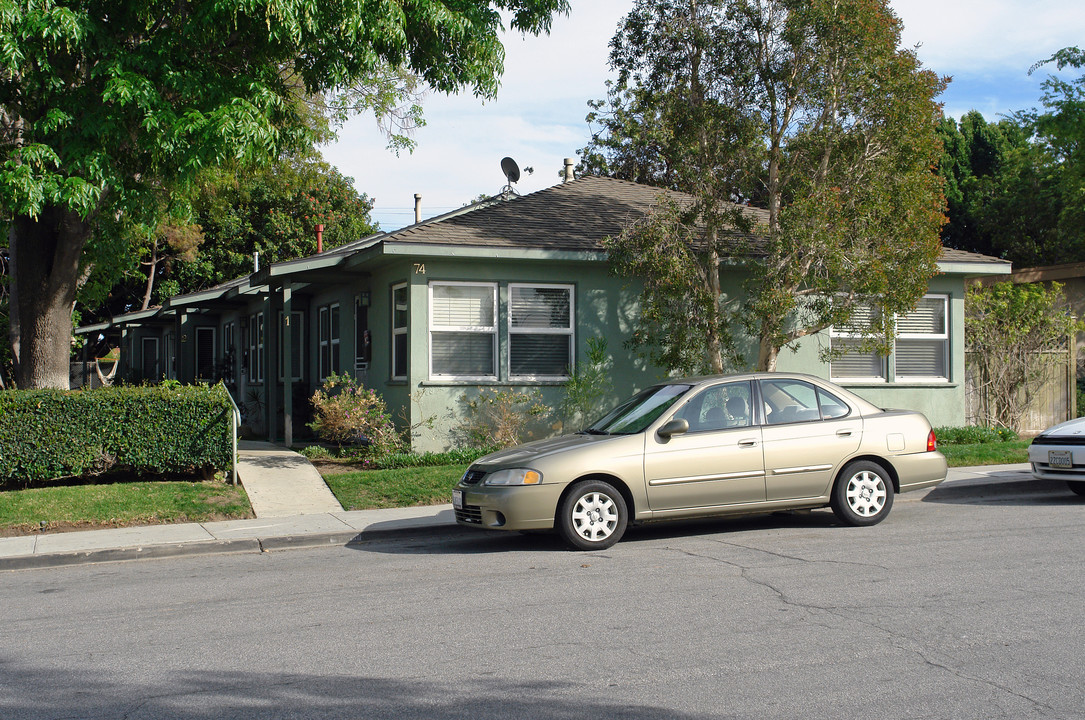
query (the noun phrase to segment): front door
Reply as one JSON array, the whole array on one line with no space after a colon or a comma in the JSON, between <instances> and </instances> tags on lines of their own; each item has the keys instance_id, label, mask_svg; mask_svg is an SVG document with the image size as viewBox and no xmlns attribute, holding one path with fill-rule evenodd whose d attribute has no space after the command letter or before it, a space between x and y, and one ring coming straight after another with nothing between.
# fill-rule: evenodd
<instances>
[{"instance_id":1,"label":"front door","mask_svg":"<svg viewBox=\"0 0 1085 720\"><path fill-rule=\"evenodd\" d=\"M654 434L646 438L644 466L649 504L653 512L710 507L765 501L765 482L761 430L752 420L751 382L735 382L715 385L701 391L674 412L673 417L684 419L690 424L689 432L665 438Z\"/></svg>"}]
</instances>

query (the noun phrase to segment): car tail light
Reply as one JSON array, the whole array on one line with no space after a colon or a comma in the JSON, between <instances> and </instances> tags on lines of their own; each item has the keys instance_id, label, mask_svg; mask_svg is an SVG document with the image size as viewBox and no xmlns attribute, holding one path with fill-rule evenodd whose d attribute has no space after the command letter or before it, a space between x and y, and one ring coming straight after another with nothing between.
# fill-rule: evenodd
<instances>
[{"instance_id":1,"label":"car tail light","mask_svg":"<svg viewBox=\"0 0 1085 720\"><path fill-rule=\"evenodd\" d=\"M937 441L935 433L933 429L929 433L927 441L927 451L930 452L937 450Z\"/></svg>"}]
</instances>

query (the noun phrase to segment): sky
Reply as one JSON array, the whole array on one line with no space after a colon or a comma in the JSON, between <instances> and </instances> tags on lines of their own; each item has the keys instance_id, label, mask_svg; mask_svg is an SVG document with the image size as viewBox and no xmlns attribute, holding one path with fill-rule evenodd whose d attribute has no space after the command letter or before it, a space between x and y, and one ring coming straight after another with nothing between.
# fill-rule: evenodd
<instances>
[{"instance_id":1,"label":"sky","mask_svg":"<svg viewBox=\"0 0 1085 720\"><path fill-rule=\"evenodd\" d=\"M497 99L485 102L469 94L454 96L428 94L423 102L426 125L414 132L414 153L392 153L372 116L356 116L340 129L338 141L322 149L325 159L354 181L356 189L375 201L372 216L385 231L414 223L414 195L420 193L423 219L461 207L481 195L499 193L507 182L501 168L502 157L513 157L523 173L514 190L524 195L559 183L564 157L575 157L590 139L587 101L606 97L605 81L612 76L608 66L608 44L621 18L632 8L633 0L571 0L571 14L555 18L550 35L525 38L513 32L505 35L505 70ZM891 5L903 23L903 45L917 48L924 66L954 79L941 97L946 115L956 118L975 108L991 122L1015 111L1039 106L1041 81L1055 69L1048 65L1029 76L1028 69L1063 47L1085 45L1085 3L1068 0L891 0Z\"/></svg>"}]
</instances>

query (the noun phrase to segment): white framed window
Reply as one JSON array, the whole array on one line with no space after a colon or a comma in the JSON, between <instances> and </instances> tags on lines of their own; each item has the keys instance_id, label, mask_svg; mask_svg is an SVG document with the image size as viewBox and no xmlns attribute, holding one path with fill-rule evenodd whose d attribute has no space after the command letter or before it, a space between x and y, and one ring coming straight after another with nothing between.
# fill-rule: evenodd
<instances>
[{"instance_id":1,"label":"white framed window","mask_svg":"<svg viewBox=\"0 0 1085 720\"><path fill-rule=\"evenodd\" d=\"M407 375L408 351L409 293L407 283L401 283L392 286L392 300L391 304L392 312L391 374L392 380L405 380Z\"/></svg>"},{"instance_id":2,"label":"white framed window","mask_svg":"<svg viewBox=\"0 0 1085 720\"><path fill-rule=\"evenodd\" d=\"M569 285L517 284L509 283L508 290L509 377L517 379L566 378L573 359L573 287Z\"/></svg>"},{"instance_id":3,"label":"white framed window","mask_svg":"<svg viewBox=\"0 0 1085 720\"><path fill-rule=\"evenodd\" d=\"M431 377L479 380L496 380L497 326L497 283L435 282L429 285L429 348Z\"/></svg>"},{"instance_id":4,"label":"white framed window","mask_svg":"<svg viewBox=\"0 0 1085 720\"><path fill-rule=\"evenodd\" d=\"M319 373L322 380L333 374L338 374L340 370L339 348L340 342L339 322L340 318L340 306L337 302L329 305L321 306L318 311L319 345Z\"/></svg>"},{"instance_id":5,"label":"white framed window","mask_svg":"<svg viewBox=\"0 0 1085 720\"><path fill-rule=\"evenodd\" d=\"M832 358L830 365L830 379L837 380L887 381L888 377L888 358L880 355L876 351L860 349L865 336L855 328L869 327L875 317L876 310L868 306L861 306L854 311L854 327L834 327L830 329L830 341L834 352L840 351L844 354Z\"/></svg>"},{"instance_id":6,"label":"white framed window","mask_svg":"<svg viewBox=\"0 0 1085 720\"><path fill-rule=\"evenodd\" d=\"M304 341L304 313L300 311L291 311L290 318L291 340L291 374L292 380L300 381L303 377ZM284 371L285 349L283 340L285 336L284 311L278 311L278 381L284 381Z\"/></svg>"},{"instance_id":7,"label":"white framed window","mask_svg":"<svg viewBox=\"0 0 1085 720\"><path fill-rule=\"evenodd\" d=\"M264 378L264 350L265 346L264 325L264 313L260 312L250 316L249 331L249 361L248 365L249 381L253 383L262 383Z\"/></svg>"},{"instance_id":8,"label":"white framed window","mask_svg":"<svg viewBox=\"0 0 1085 720\"><path fill-rule=\"evenodd\" d=\"M897 320L897 335L894 354L895 374L897 378L912 381L948 381L948 297L944 295L926 295L920 301L916 309Z\"/></svg>"},{"instance_id":9,"label":"white framed window","mask_svg":"<svg viewBox=\"0 0 1085 720\"><path fill-rule=\"evenodd\" d=\"M830 335L833 350L843 349L845 354L830 361L830 379L845 381L888 381L891 359L894 381L921 382L945 382L949 380L948 368L949 346L948 295L931 294L923 296L914 311L895 317L896 333L890 358L883 357L874 351L859 350L864 336L847 328L831 328ZM855 325L864 324L870 317L859 317ZM868 309L860 312L870 313L874 311Z\"/></svg>"}]
</instances>

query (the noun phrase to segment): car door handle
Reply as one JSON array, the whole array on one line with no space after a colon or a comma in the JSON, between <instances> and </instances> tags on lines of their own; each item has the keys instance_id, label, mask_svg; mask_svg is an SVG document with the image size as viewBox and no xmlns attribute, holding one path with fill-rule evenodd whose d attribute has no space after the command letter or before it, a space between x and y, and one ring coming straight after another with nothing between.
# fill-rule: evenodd
<instances>
[{"instance_id":1,"label":"car door handle","mask_svg":"<svg viewBox=\"0 0 1085 720\"><path fill-rule=\"evenodd\" d=\"M738 441L738 446L744 448L757 447L757 439L746 439Z\"/></svg>"},{"instance_id":2,"label":"car door handle","mask_svg":"<svg viewBox=\"0 0 1085 720\"><path fill-rule=\"evenodd\" d=\"M838 437L850 437L853 433L853 429L841 429L835 432Z\"/></svg>"}]
</instances>

